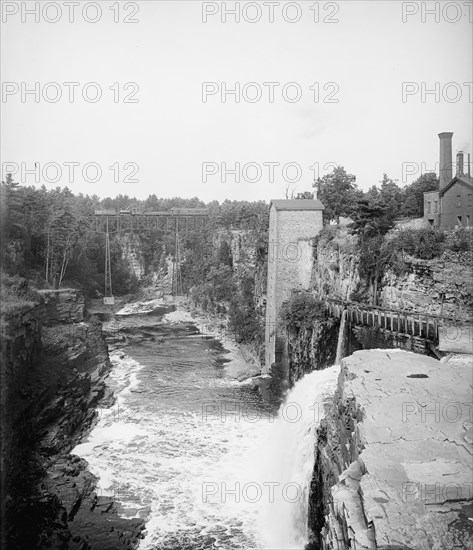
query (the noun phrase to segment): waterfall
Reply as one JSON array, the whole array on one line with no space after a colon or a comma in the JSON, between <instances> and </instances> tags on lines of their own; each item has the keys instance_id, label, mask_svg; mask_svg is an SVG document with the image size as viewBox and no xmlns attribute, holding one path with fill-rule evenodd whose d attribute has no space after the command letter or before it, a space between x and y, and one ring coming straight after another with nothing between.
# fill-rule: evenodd
<instances>
[{"instance_id":1,"label":"waterfall","mask_svg":"<svg viewBox=\"0 0 473 550\"><path fill-rule=\"evenodd\" d=\"M339 370L338 365L326 369L311 372L298 381L290 391L285 402L281 407L268 439L265 443L264 452L266 456L261 462L265 470L260 474L262 485L272 484L274 488L274 500L265 502L262 517L261 531L266 549L302 550L308 542L309 535L308 528L309 496L315 460L316 430L324 415L323 402L334 394Z\"/></svg>"},{"instance_id":2,"label":"waterfall","mask_svg":"<svg viewBox=\"0 0 473 550\"><path fill-rule=\"evenodd\" d=\"M346 351L345 346L345 331L347 315L347 310L343 310L341 316L339 332L337 345L336 356L335 364L339 366L341 361L345 355Z\"/></svg>"}]
</instances>

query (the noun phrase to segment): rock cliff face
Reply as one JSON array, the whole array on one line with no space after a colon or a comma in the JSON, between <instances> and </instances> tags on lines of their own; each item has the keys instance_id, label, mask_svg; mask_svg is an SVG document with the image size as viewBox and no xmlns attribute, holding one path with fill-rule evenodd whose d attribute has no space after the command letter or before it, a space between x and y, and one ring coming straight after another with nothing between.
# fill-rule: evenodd
<instances>
[{"instance_id":1,"label":"rock cliff face","mask_svg":"<svg viewBox=\"0 0 473 550\"><path fill-rule=\"evenodd\" d=\"M359 259L356 249L356 238L345 229L332 227L319 238L315 251L312 275L312 288L320 298L324 298L358 302L363 305L374 305L389 310L418 313L423 316L432 315L453 319L440 322L438 342L427 344L424 339L397 333L390 330L382 330L378 327L350 325L346 333L349 354L359 349L398 348L439 357L449 352L470 353L473 330L470 319L473 302L473 273L469 253L457 253L447 250L439 257L431 260L423 260L404 255L402 263L396 270L389 268L383 274L376 288L373 283L360 278Z\"/></svg>"},{"instance_id":2,"label":"rock cliff face","mask_svg":"<svg viewBox=\"0 0 473 550\"><path fill-rule=\"evenodd\" d=\"M2 543L9 549L32 548L95 549L133 548L142 527L140 520L129 521L118 518L113 502L108 501L106 507L94 492L95 478L86 470L86 462L68 453L91 428L96 418L96 408L100 400L107 397L105 382L110 366L107 347L102 336L101 324L93 318L86 318L83 295L74 290L42 291L42 302L33 308L22 310L3 319L5 342L2 352L2 470L5 474L6 525L2 534Z\"/></svg>"},{"instance_id":3,"label":"rock cliff face","mask_svg":"<svg viewBox=\"0 0 473 550\"><path fill-rule=\"evenodd\" d=\"M290 384L293 385L306 374L316 370L320 370L335 364L336 353L340 322L335 319L330 318L324 321L316 321L310 329L304 328L297 330L295 329L288 332L289 380Z\"/></svg>"},{"instance_id":4,"label":"rock cliff face","mask_svg":"<svg viewBox=\"0 0 473 550\"><path fill-rule=\"evenodd\" d=\"M130 268L138 280L141 280L145 274L145 261L143 257L142 247L139 235L131 233L125 233L119 237L119 241L123 259L127 262Z\"/></svg>"},{"instance_id":5,"label":"rock cliff face","mask_svg":"<svg viewBox=\"0 0 473 550\"><path fill-rule=\"evenodd\" d=\"M309 523L313 536L307 550L377 550L439 550L471 548L473 502L471 372L472 355L446 356L441 362L422 354L429 353L424 340L367 326L347 326L346 343L347 354L354 353L343 360L336 397L324 403L326 417L319 427L315 469L311 486ZM343 229L335 228L321 235L315 247L311 287L320 298L329 298L377 305L383 308L451 317L465 321L469 316L473 302L471 260L467 255L447 251L439 258L427 261L405 256L402 269L387 269L376 288L361 278L355 239ZM330 328L326 321L310 330L289 331L289 355L292 381L306 373L333 363L339 325ZM441 341L448 336L443 329L439 334L438 352L444 352ZM419 352L415 354L397 349L379 349L375 348L408 348ZM462 333L471 329L462 325Z\"/></svg>"},{"instance_id":6,"label":"rock cliff face","mask_svg":"<svg viewBox=\"0 0 473 550\"><path fill-rule=\"evenodd\" d=\"M237 274L250 268L254 268L257 262L256 247L256 235L254 231L246 230L219 230L214 237L214 249L217 249L224 242L228 243L230 249L232 260L232 264L234 269Z\"/></svg>"},{"instance_id":7,"label":"rock cliff face","mask_svg":"<svg viewBox=\"0 0 473 550\"><path fill-rule=\"evenodd\" d=\"M333 228L329 235L322 236L318 239L314 252L311 287L322 297L338 298L344 300L352 300L355 293L360 286L361 280L359 273L359 259L355 251L356 237L350 235L346 229L337 229Z\"/></svg>"},{"instance_id":8,"label":"rock cliff face","mask_svg":"<svg viewBox=\"0 0 473 550\"><path fill-rule=\"evenodd\" d=\"M81 323L84 319L85 304L83 295L73 289L60 289L58 290L47 290L39 291L44 300L40 309L40 314L42 322L47 326L56 326L60 324Z\"/></svg>"},{"instance_id":9,"label":"rock cliff face","mask_svg":"<svg viewBox=\"0 0 473 550\"><path fill-rule=\"evenodd\" d=\"M470 261L465 254L458 254L447 252L440 258L432 260L421 260L413 258L406 258L407 271L401 275L396 275L390 270L384 275L380 292L380 303L385 307L416 311L420 310L435 314L460 318L468 318L473 304L473 274Z\"/></svg>"},{"instance_id":10,"label":"rock cliff face","mask_svg":"<svg viewBox=\"0 0 473 550\"><path fill-rule=\"evenodd\" d=\"M441 257L430 260L422 260L406 256L404 258L405 267L396 274L391 268L385 272L376 291L377 305L385 308L400 309L408 311L416 311L453 317L467 318L473 304L473 273L471 269L471 260L466 253L455 253L447 250ZM334 229L329 235L319 239L314 255L315 259L312 274L312 287L320 296L345 300L351 300L360 295L364 295L364 303L373 303L375 290L359 277L359 259L355 249L356 237L349 235L347 229Z\"/></svg>"},{"instance_id":11,"label":"rock cliff face","mask_svg":"<svg viewBox=\"0 0 473 550\"><path fill-rule=\"evenodd\" d=\"M372 350L357 352L343 360L335 399L325 402L326 416L318 430L315 471L311 491L310 526L314 534L311 548L369 550L381 549L446 550L470 548L473 529L473 491L471 379L472 356L452 356L441 361L399 350Z\"/></svg>"}]
</instances>

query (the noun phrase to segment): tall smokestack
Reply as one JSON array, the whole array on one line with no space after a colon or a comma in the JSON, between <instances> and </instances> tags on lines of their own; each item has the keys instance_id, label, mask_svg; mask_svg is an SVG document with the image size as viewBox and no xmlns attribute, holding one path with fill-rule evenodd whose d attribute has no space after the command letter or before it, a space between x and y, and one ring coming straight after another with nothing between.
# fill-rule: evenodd
<instances>
[{"instance_id":1,"label":"tall smokestack","mask_svg":"<svg viewBox=\"0 0 473 550\"><path fill-rule=\"evenodd\" d=\"M453 132L443 132L438 134L440 141L440 164L439 171L440 187L439 185L440 190L444 188L452 179L452 140Z\"/></svg>"},{"instance_id":2,"label":"tall smokestack","mask_svg":"<svg viewBox=\"0 0 473 550\"><path fill-rule=\"evenodd\" d=\"M458 151L456 157L456 176L463 176L464 174L463 170L464 168L464 155L462 151Z\"/></svg>"}]
</instances>

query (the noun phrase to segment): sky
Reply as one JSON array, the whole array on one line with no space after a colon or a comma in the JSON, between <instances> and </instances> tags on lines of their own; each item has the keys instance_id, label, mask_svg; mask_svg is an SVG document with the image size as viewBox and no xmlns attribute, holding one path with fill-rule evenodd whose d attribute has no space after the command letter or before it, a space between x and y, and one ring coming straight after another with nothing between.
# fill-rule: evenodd
<instances>
[{"instance_id":1,"label":"sky","mask_svg":"<svg viewBox=\"0 0 473 550\"><path fill-rule=\"evenodd\" d=\"M453 131L453 151L472 152L473 61L472 57L473 2L410 2L394 1L202 2L195 0L13 2L2 0L1 73L1 156L2 178L11 171L15 180L26 185L67 186L73 191L105 197L126 194L142 199L153 193L160 197L198 197L205 201L283 199L287 193L311 190L313 180L340 165L356 176L357 185L365 190L381 181L384 172L404 186L427 171L438 171L439 132Z\"/></svg>"}]
</instances>

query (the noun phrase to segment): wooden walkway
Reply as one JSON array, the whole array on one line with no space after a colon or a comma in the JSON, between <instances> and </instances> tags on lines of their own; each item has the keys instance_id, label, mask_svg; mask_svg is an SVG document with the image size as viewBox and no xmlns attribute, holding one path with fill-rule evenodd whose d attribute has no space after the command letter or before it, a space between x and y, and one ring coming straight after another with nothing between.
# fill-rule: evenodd
<instances>
[{"instance_id":1,"label":"wooden walkway","mask_svg":"<svg viewBox=\"0 0 473 550\"><path fill-rule=\"evenodd\" d=\"M327 311L333 317L341 318L343 311L347 310L347 324L358 326L366 326L424 339L428 342L437 346L442 351L449 351L463 353L473 353L473 327L470 320L454 318L427 313L419 313L394 309L388 309L335 299L325 299Z\"/></svg>"}]
</instances>

